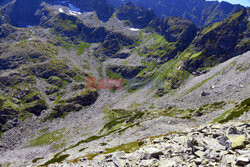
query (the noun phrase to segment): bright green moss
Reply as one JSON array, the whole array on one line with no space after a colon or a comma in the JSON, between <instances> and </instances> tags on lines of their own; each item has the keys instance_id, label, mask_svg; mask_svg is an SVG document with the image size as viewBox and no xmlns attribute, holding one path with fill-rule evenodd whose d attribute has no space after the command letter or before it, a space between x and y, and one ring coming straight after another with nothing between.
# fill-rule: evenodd
<instances>
[{"instance_id":1,"label":"bright green moss","mask_svg":"<svg viewBox=\"0 0 250 167\"><path fill-rule=\"evenodd\" d=\"M222 123L227 122L234 119L239 117L245 113L245 112L249 112L250 110L250 98L247 99L243 101L238 105L232 109L228 110L225 112L220 116L215 119L214 119L212 123L216 123L217 122Z\"/></svg>"},{"instance_id":2,"label":"bright green moss","mask_svg":"<svg viewBox=\"0 0 250 167\"><path fill-rule=\"evenodd\" d=\"M196 53L191 56L190 59L195 59L201 55L202 54L202 50L201 52Z\"/></svg>"},{"instance_id":3,"label":"bright green moss","mask_svg":"<svg viewBox=\"0 0 250 167\"><path fill-rule=\"evenodd\" d=\"M111 79L119 79L123 78L120 73L116 73L111 70L107 68L106 71L106 75Z\"/></svg>"},{"instance_id":4,"label":"bright green moss","mask_svg":"<svg viewBox=\"0 0 250 167\"><path fill-rule=\"evenodd\" d=\"M110 18L111 21L115 16L116 16L115 11Z\"/></svg>"},{"instance_id":5,"label":"bright green moss","mask_svg":"<svg viewBox=\"0 0 250 167\"><path fill-rule=\"evenodd\" d=\"M77 55L79 56L84 53L85 50L90 48L91 44L89 43L84 43L82 42L77 49Z\"/></svg>"},{"instance_id":6,"label":"bright green moss","mask_svg":"<svg viewBox=\"0 0 250 167\"><path fill-rule=\"evenodd\" d=\"M142 39L143 37L143 33L141 29L138 33L139 37L139 39Z\"/></svg>"},{"instance_id":7,"label":"bright green moss","mask_svg":"<svg viewBox=\"0 0 250 167\"><path fill-rule=\"evenodd\" d=\"M142 141L136 141L134 142L128 143L126 144L111 148L107 148L104 150L107 150L103 153L102 154L108 154L118 151L124 151L125 153L129 153L133 152L137 150L144 145L144 142ZM91 160L95 157L99 155L100 155L100 153L96 153L98 154L87 154L86 156L82 156L89 159L90 160ZM78 160L79 158L75 159L74 158L73 162Z\"/></svg>"},{"instance_id":8,"label":"bright green moss","mask_svg":"<svg viewBox=\"0 0 250 167\"><path fill-rule=\"evenodd\" d=\"M102 132L106 130L109 132L109 131L113 131L119 129L123 126L127 126L126 124L132 123L136 120L141 119L144 114L145 113L138 111L137 111L117 110L119 109L115 110L110 110L106 111L106 118L108 118L108 120L105 124L102 130L100 131Z\"/></svg>"},{"instance_id":9,"label":"bright green moss","mask_svg":"<svg viewBox=\"0 0 250 167\"><path fill-rule=\"evenodd\" d=\"M206 34L211 31L213 30L221 24L220 22L216 22L218 23L214 23L212 26L206 27L208 28L203 29L202 34Z\"/></svg>"},{"instance_id":10,"label":"bright green moss","mask_svg":"<svg viewBox=\"0 0 250 167\"><path fill-rule=\"evenodd\" d=\"M63 138L63 134L65 131L65 129L61 129L63 130L59 130L52 132L51 132L44 134L37 138L30 141L28 145L28 147L32 147L41 146L48 145L54 142L58 142Z\"/></svg>"}]
</instances>

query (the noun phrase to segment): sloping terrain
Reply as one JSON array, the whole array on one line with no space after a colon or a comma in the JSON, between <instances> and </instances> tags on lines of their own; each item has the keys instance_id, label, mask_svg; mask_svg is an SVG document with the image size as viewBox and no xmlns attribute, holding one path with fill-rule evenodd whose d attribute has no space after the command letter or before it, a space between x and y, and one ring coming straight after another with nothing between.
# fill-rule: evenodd
<instances>
[{"instance_id":1,"label":"sloping terrain","mask_svg":"<svg viewBox=\"0 0 250 167\"><path fill-rule=\"evenodd\" d=\"M47 166L56 163L70 163L77 165L85 165L87 159L91 160L97 156L103 154L112 153L118 150L130 153L145 146L143 139L172 132L185 133L192 127L210 123L225 123L229 121L245 121L246 125L236 124L237 128L244 126L249 131L250 66L249 23L250 10L245 8L221 21L203 29L199 29L193 22L182 18L173 16L160 19L155 16L154 11L139 7L132 3L127 3L115 9L113 15L102 21L99 14L93 11L97 1L81 7L85 2L55 2L48 4L44 2L35 12L37 20L27 27L25 20L17 20L18 25L13 23L10 12L16 12L13 8L21 2L17 0L0 7L2 23L0 29L0 164L15 166ZM116 160L108 158L107 162L95 159L87 163L95 165L114 166ZM154 164L158 164L159 155L154 155L150 158L142 159ZM249 148L248 135L244 130L244 147ZM78 11L68 7L73 4L82 9ZM238 160L237 155L232 163L245 163ZM203 163L193 157L194 163ZM163 140L159 142L161 146L160 151L164 144ZM93 89L88 89L91 81ZM129 165L133 164L130 160L126 161ZM112 82L118 82L122 85L116 85ZM217 140L221 135L212 138Z\"/></svg>"},{"instance_id":2,"label":"sloping terrain","mask_svg":"<svg viewBox=\"0 0 250 167\"><path fill-rule=\"evenodd\" d=\"M149 0L133 0L132 2L136 3L137 5L145 8L149 8L155 11L156 15L161 18L165 16L179 16L192 21L197 25L200 27L206 26L216 22L222 21L222 20L243 8L243 6L239 5L233 5L229 3L224 1L220 2L215 1L197 0L157 0L153 1ZM109 3L115 5L113 6L118 6L126 2L131 2L131 0L107 0Z\"/></svg>"}]
</instances>

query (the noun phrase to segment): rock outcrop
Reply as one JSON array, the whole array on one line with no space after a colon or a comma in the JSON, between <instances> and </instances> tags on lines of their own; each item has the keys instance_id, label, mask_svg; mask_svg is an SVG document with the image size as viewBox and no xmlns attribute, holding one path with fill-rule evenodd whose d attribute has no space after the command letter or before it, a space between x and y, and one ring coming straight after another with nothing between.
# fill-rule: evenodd
<instances>
[{"instance_id":1,"label":"rock outcrop","mask_svg":"<svg viewBox=\"0 0 250 167\"><path fill-rule=\"evenodd\" d=\"M143 28L147 26L156 16L153 11L149 9L145 9L141 7L136 6L134 3L130 2L128 3L126 3L121 6L117 8L116 13L117 16L119 20L129 21L126 23L132 27L137 28Z\"/></svg>"}]
</instances>

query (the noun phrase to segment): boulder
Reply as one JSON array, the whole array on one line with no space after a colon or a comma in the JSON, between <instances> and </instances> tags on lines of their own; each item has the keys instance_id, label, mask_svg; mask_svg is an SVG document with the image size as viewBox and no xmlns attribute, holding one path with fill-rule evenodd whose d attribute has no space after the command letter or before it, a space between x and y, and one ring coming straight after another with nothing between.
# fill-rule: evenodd
<instances>
[{"instance_id":1,"label":"boulder","mask_svg":"<svg viewBox=\"0 0 250 167\"><path fill-rule=\"evenodd\" d=\"M243 155L241 156L236 158L236 165L239 166L246 166L250 164L250 156L248 155Z\"/></svg>"},{"instance_id":2,"label":"boulder","mask_svg":"<svg viewBox=\"0 0 250 167\"><path fill-rule=\"evenodd\" d=\"M231 141L232 146L231 144L232 149L240 149L245 148L247 143L248 143L246 137L243 135L230 135L228 136L230 143Z\"/></svg>"}]
</instances>

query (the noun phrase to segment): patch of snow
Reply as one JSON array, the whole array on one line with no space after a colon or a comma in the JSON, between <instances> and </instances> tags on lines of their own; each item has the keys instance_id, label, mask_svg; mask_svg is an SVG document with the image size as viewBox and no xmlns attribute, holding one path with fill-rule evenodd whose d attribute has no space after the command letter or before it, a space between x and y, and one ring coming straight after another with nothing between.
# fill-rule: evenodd
<instances>
[{"instance_id":1,"label":"patch of snow","mask_svg":"<svg viewBox=\"0 0 250 167\"><path fill-rule=\"evenodd\" d=\"M131 28L129 29L132 31L139 31L141 29Z\"/></svg>"},{"instance_id":2,"label":"patch of snow","mask_svg":"<svg viewBox=\"0 0 250 167\"><path fill-rule=\"evenodd\" d=\"M59 10L60 13L63 13L64 11L61 7Z\"/></svg>"},{"instance_id":3,"label":"patch of snow","mask_svg":"<svg viewBox=\"0 0 250 167\"><path fill-rule=\"evenodd\" d=\"M71 15L77 16L78 13L70 10L69 13Z\"/></svg>"},{"instance_id":4,"label":"patch of snow","mask_svg":"<svg viewBox=\"0 0 250 167\"><path fill-rule=\"evenodd\" d=\"M68 5L70 9L71 10L76 12L80 12L80 9L74 6L70 3L68 4L70 5Z\"/></svg>"}]
</instances>

